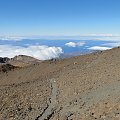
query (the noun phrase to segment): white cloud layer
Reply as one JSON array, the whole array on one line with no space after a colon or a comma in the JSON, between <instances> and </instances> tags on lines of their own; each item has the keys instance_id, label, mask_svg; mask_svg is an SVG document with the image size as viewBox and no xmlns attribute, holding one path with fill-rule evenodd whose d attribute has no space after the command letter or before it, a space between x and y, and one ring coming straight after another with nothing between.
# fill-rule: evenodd
<instances>
[{"instance_id":1,"label":"white cloud layer","mask_svg":"<svg viewBox=\"0 0 120 120\"><path fill-rule=\"evenodd\" d=\"M120 42L113 42L115 43L112 42L110 43L106 43L102 45L104 46L108 45L107 46L115 47L120 46Z\"/></svg>"},{"instance_id":2,"label":"white cloud layer","mask_svg":"<svg viewBox=\"0 0 120 120\"><path fill-rule=\"evenodd\" d=\"M98 46L94 46L87 49L92 50L105 50L112 49L110 47L106 47Z\"/></svg>"},{"instance_id":3,"label":"white cloud layer","mask_svg":"<svg viewBox=\"0 0 120 120\"><path fill-rule=\"evenodd\" d=\"M35 35L29 36L11 36L13 35L9 36L5 35L7 36L0 36L0 40L5 40L12 41L10 40L19 41L25 39L36 39L41 40L39 39L54 40L66 40L64 39L73 40L98 40L113 41L120 41L120 35L106 34L87 34L83 35L76 35L70 36L62 35L58 35L44 36Z\"/></svg>"},{"instance_id":4,"label":"white cloud layer","mask_svg":"<svg viewBox=\"0 0 120 120\"><path fill-rule=\"evenodd\" d=\"M76 47L76 43L72 42L67 43L65 45L69 47Z\"/></svg>"},{"instance_id":5,"label":"white cloud layer","mask_svg":"<svg viewBox=\"0 0 120 120\"><path fill-rule=\"evenodd\" d=\"M71 47L83 46L85 43L86 42L76 42L78 43L74 42L69 42L65 44L66 46Z\"/></svg>"},{"instance_id":6,"label":"white cloud layer","mask_svg":"<svg viewBox=\"0 0 120 120\"><path fill-rule=\"evenodd\" d=\"M26 39L28 37L18 36L0 36L0 40L13 41L21 41L22 39Z\"/></svg>"},{"instance_id":7,"label":"white cloud layer","mask_svg":"<svg viewBox=\"0 0 120 120\"><path fill-rule=\"evenodd\" d=\"M7 57L11 58L17 55L24 55L31 56L40 60L45 60L53 58L59 57L60 54L63 53L62 48L60 47L56 47L40 46L29 46L25 48L23 47L18 46L4 45L0 45L0 57Z\"/></svg>"}]
</instances>

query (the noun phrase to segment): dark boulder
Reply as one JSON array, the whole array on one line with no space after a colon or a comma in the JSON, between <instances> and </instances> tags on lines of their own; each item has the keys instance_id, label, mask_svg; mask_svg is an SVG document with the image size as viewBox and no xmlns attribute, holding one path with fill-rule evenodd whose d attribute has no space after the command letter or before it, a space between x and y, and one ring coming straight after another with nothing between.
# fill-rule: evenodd
<instances>
[{"instance_id":1,"label":"dark boulder","mask_svg":"<svg viewBox=\"0 0 120 120\"><path fill-rule=\"evenodd\" d=\"M11 58L5 57L4 58L0 57L0 63L5 63L9 61L10 59Z\"/></svg>"}]
</instances>

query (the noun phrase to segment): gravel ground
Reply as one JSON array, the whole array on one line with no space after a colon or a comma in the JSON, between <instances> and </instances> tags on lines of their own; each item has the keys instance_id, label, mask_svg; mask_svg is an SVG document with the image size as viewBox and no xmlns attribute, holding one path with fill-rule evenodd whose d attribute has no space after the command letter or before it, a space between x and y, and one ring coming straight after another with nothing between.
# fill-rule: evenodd
<instances>
[{"instance_id":1,"label":"gravel ground","mask_svg":"<svg viewBox=\"0 0 120 120\"><path fill-rule=\"evenodd\" d=\"M114 49L102 52L89 54L71 58L61 60L53 61L52 60L46 61L22 68L12 70L5 73L1 72L0 75L0 120L96 120L94 119L101 120L120 120L120 86L120 48L114 48Z\"/></svg>"}]
</instances>

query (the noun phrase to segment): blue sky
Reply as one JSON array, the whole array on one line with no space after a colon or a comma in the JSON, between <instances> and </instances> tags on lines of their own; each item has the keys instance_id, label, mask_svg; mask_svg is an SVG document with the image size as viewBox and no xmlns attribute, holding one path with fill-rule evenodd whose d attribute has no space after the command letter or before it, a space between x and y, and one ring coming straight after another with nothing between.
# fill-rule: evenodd
<instances>
[{"instance_id":1,"label":"blue sky","mask_svg":"<svg viewBox=\"0 0 120 120\"><path fill-rule=\"evenodd\" d=\"M80 35L97 34L95 35L103 34L120 35L120 0L0 0L0 35L16 35L20 36L45 35L71 35L69 36L76 35Z\"/></svg>"},{"instance_id":2,"label":"blue sky","mask_svg":"<svg viewBox=\"0 0 120 120\"><path fill-rule=\"evenodd\" d=\"M0 57L13 57L17 55L26 55L34 57L38 59L43 60L59 57L59 56L64 54L65 56L77 55L81 54L88 53L95 50L105 50L110 49L117 46L120 46L120 0L0 0Z\"/></svg>"}]
</instances>

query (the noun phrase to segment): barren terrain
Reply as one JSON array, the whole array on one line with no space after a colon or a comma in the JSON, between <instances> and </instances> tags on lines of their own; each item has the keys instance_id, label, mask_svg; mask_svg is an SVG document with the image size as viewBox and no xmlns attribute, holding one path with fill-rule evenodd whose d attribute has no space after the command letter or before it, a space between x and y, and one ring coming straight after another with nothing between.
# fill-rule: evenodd
<instances>
[{"instance_id":1,"label":"barren terrain","mask_svg":"<svg viewBox=\"0 0 120 120\"><path fill-rule=\"evenodd\" d=\"M83 55L71 58L64 59L58 60L51 60L40 62L35 63L31 65L25 67L12 69L5 72L0 71L0 120L97 120L120 120L120 94L119 96L120 90L120 47L111 50L103 51L86 55Z\"/></svg>"}]
</instances>

